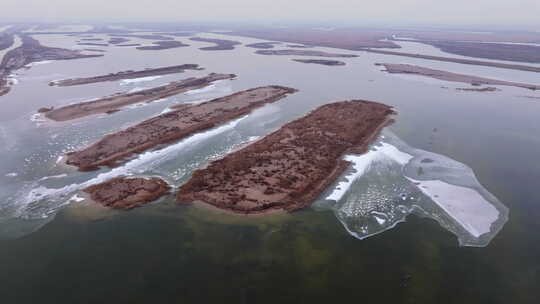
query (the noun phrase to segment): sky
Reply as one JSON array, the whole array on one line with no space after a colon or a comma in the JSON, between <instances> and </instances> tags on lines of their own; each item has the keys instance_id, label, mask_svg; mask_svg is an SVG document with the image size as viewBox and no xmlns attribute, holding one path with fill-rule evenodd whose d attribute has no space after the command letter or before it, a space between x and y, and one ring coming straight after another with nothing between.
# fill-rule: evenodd
<instances>
[{"instance_id":1,"label":"sky","mask_svg":"<svg viewBox=\"0 0 540 304\"><path fill-rule=\"evenodd\" d=\"M540 30L540 0L374 0L370 1L352 0L197 0L193 1L179 0L0 0L0 21L65 22L79 22L100 21L111 22L134 21L153 22L202 21L251 23L249 22L272 23L325 23L369 25L437 25L522 28Z\"/></svg>"}]
</instances>

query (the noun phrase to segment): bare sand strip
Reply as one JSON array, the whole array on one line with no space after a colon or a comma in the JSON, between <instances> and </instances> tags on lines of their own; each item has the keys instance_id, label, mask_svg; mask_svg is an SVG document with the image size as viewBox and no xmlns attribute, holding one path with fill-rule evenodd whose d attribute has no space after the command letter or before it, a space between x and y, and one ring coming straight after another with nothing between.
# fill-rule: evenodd
<instances>
[{"instance_id":1,"label":"bare sand strip","mask_svg":"<svg viewBox=\"0 0 540 304\"><path fill-rule=\"evenodd\" d=\"M195 171L190 180L179 188L177 195L178 203L201 202L223 209L241 214L264 213L277 210L293 211L306 207L348 167L349 163L341 158L348 153L363 153L382 128L390 122L389 117L393 112L390 106L368 101L354 100L333 103L320 107L306 116L287 124L277 131L240 150L213 162L206 168Z\"/></svg>"},{"instance_id":2,"label":"bare sand strip","mask_svg":"<svg viewBox=\"0 0 540 304\"><path fill-rule=\"evenodd\" d=\"M103 82L110 81L114 81L126 79L133 79L154 76L172 74L178 73L182 73L186 70L203 70L196 64L184 64L182 65L171 66L156 68L149 68L144 70L134 71L131 70L118 72L105 75L67 79L54 81L50 82L49 85L54 86L71 86Z\"/></svg>"},{"instance_id":3,"label":"bare sand strip","mask_svg":"<svg viewBox=\"0 0 540 304\"><path fill-rule=\"evenodd\" d=\"M231 79L236 76L233 74L216 74L212 73L204 77L198 78L190 78L169 83L169 84L145 90L129 93L122 93L99 99L70 105L48 111L46 111L45 116L50 119L56 121L65 121L103 113L111 114L120 110L124 107L133 104L144 102L150 102L185 92L191 90L201 88L206 86L217 80Z\"/></svg>"},{"instance_id":4,"label":"bare sand strip","mask_svg":"<svg viewBox=\"0 0 540 304\"><path fill-rule=\"evenodd\" d=\"M376 65L386 67L386 72L394 74L406 74L419 75L446 81L468 83L475 86L486 85L496 85L520 87L532 90L536 90L540 89L540 85L537 85L522 83L506 81L493 79L463 74L454 73L445 71L432 69L408 64L398 64L378 63Z\"/></svg>"},{"instance_id":5,"label":"bare sand strip","mask_svg":"<svg viewBox=\"0 0 540 304\"><path fill-rule=\"evenodd\" d=\"M120 160L124 160L133 155L158 146L171 143L216 126L249 113L254 109L281 99L297 91L291 88L278 86L267 86L243 91L196 105L186 105L172 111L147 120L123 130L106 136L83 150L67 153L66 163L77 167L82 171L96 170L100 166L115 166Z\"/></svg>"}]
</instances>

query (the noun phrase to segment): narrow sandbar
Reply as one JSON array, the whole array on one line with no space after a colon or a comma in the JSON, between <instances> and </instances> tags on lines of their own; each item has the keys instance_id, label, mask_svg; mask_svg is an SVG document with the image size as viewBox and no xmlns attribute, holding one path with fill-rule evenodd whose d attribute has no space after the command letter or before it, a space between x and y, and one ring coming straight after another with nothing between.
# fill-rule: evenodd
<instances>
[{"instance_id":1,"label":"narrow sandbar","mask_svg":"<svg viewBox=\"0 0 540 304\"><path fill-rule=\"evenodd\" d=\"M186 70L203 70L196 64L185 64L181 65L171 66L156 68L149 68L137 71L123 71L109 74L90 77L75 78L53 81L48 84L52 86L71 86L110 81L114 81L128 79L133 79L154 76L165 75L169 74L182 73Z\"/></svg>"},{"instance_id":2,"label":"narrow sandbar","mask_svg":"<svg viewBox=\"0 0 540 304\"><path fill-rule=\"evenodd\" d=\"M313 64L323 65L330 66L342 66L346 65L345 62L340 61L336 60L313 59L312 59L293 59L293 61L300 62L300 63Z\"/></svg>"},{"instance_id":3,"label":"narrow sandbar","mask_svg":"<svg viewBox=\"0 0 540 304\"><path fill-rule=\"evenodd\" d=\"M536 90L540 89L540 85L522 83L507 81L493 79L469 75L455 73L406 64L399 64L377 63L376 65L385 67L385 72L393 74L403 74L418 75L451 82L468 83L475 86L486 85L496 85L520 87L532 90Z\"/></svg>"},{"instance_id":4,"label":"narrow sandbar","mask_svg":"<svg viewBox=\"0 0 540 304\"><path fill-rule=\"evenodd\" d=\"M233 74L209 74L208 76L197 78L190 78L173 82L162 86L130 93L122 93L95 100L83 102L65 106L48 112L44 115L48 118L55 121L64 121L76 119L92 115L101 114L105 113L110 114L116 112L129 105L144 102L149 102L175 95L191 90L202 88L218 80L231 79L236 76Z\"/></svg>"},{"instance_id":5,"label":"narrow sandbar","mask_svg":"<svg viewBox=\"0 0 540 304\"><path fill-rule=\"evenodd\" d=\"M141 206L156 200L164 195L168 194L171 188L166 182L159 178L154 177L150 178L136 178L118 177L111 180L85 188L83 192L89 194L91 200L108 208L126 210Z\"/></svg>"}]
</instances>

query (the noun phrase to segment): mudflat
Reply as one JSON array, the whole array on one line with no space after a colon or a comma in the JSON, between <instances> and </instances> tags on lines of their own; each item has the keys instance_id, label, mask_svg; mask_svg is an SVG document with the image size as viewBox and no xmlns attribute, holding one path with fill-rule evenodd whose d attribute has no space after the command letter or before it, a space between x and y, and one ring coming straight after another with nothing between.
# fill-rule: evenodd
<instances>
[{"instance_id":1,"label":"mudflat","mask_svg":"<svg viewBox=\"0 0 540 304\"><path fill-rule=\"evenodd\" d=\"M179 65L156 68L149 68L144 70L134 71L123 71L109 74L90 77L75 78L69 79L59 80L50 82L49 85L54 86L71 86L102 82L109 81L114 81L126 79L134 79L138 78L162 75L173 74L178 73L182 73L186 70L203 70L196 64L182 64L184 65Z\"/></svg>"},{"instance_id":2,"label":"mudflat","mask_svg":"<svg viewBox=\"0 0 540 304\"><path fill-rule=\"evenodd\" d=\"M261 42L257 43L253 43L244 45L247 47L259 49L270 49L274 48L275 45L279 45L283 43L280 42Z\"/></svg>"},{"instance_id":3,"label":"mudflat","mask_svg":"<svg viewBox=\"0 0 540 304\"><path fill-rule=\"evenodd\" d=\"M85 188L83 192L87 193L93 201L109 208L126 210L141 206L148 203L156 200L170 191L170 187L166 182L159 178L133 178L119 177L108 181Z\"/></svg>"},{"instance_id":4,"label":"mudflat","mask_svg":"<svg viewBox=\"0 0 540 304\"><path fill-rule=\"evenodd\" d=\"M382 128L390 122L389 115L394 113L390 106L370 101L353 100L328 104L320 107L304 117L289 123L273 133L240 150L213 162L206 168L195 171L189 181L180 187L177 196L178 203L203 202L225 210L243 214L264 213L282 209L290 212L309 206L350 164L341 158L348 153L363 153Z\"/></svg>"},{"instance_id":5,"label":"mudflat","mask_svg":"<svg viewBox=\"0 0 540 304\"><path fill-rule=\"evenodd\" d=\"M536 85L523 83L514 82L499 80L481 77L444 71L406 64L398 64L378 63L375 65L383 66L386 68L386 72L393 74L408 74L419 75L446 81L466 83L477 86L484 85L496 85L520 87L532 90L536 90L540 89L540 85Z\"/></svg>"},{"instance_id":6,"label":"mudflat","mask_svg":"<svg viewBox=\"0 0 540 304\"><path fill-rule=\"evenodd\" d=\"M122 93L99 99L79 103L66 106L46 112L45 116L50 119L56 121L65 121L103 113L111 114L120 110L124 107L132 104L144 102L149 102L175 95L191 90L204 87L215 81L234 78L235 74L216 74L212 73L204 77L198 78L189 78L153 88L130 93Z\"/></svg>"},{"instance_id":7,"label":"mudflat","mask_svg":"<svg viewBox=\"0 0 540 304\"><path fill-rule=\"evenodd\" d=\"M254 109L281 99L297 90L280 86L266 86L243 91L196 105L184 105L172 111L147 120L121 131L108 135L85 149L66 154L66 163L77 167L82 171L94 170L101 166L115 166L119 161L135 154L164 144L168 144L202 131L212 128L218 125L247 114Z\"/></svg>"}]
</instances>

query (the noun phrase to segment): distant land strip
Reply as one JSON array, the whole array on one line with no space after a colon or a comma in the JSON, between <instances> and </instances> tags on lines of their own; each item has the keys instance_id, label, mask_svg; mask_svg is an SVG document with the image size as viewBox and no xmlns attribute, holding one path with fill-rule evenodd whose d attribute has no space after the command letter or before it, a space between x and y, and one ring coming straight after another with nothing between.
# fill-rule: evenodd
<instances>
[{"instance_id":1,"label":"distant land strip","mask_svg":"<svg viewBox=\"0 0 540 304\"><path fill-rule=\"evenodd\" d=\"M143 70L135 71L131 70L97 76L76 78L52 81L48 84L51 86L71 86L102 82L109 81L113 81L127 79L133 79L154 76L165 75L169 74L182 73L186 70L204 70L196 64L184 64L182 65L171 66L156 68L150 68Z\"/></svg>"},{"instance_id":2,"label":"distant land strip","mask_svg":"<svg viewBox=\"0 0 540 304\"><path fill-rule=\"evenodd\" d=\"M525 65L511 64L484 61L465 59L446 57L434 56L430 55L416 54L400 52L384 50L376 49L364 49L364 51L372 53L391 55L402 56L406 57L417 58L447 62L451 62L463 64L485 66L492 67L525 71L536 72L540 72L540 67L529 66Z\"/></svg>"}]
</instances>

